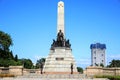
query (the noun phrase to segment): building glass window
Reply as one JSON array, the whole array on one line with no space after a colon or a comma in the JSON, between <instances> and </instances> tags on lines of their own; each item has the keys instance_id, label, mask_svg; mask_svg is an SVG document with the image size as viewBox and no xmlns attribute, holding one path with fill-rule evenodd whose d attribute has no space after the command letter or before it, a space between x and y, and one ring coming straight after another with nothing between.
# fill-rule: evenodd
<instances>
[{"instance_id":1,"label":"building glass window","mask_svg":"<svg viewBox=\"0 0 120 80\"><path fill-rule=\"evenodd\" d=\"M103 59L102 62L104 61Z\"/></svg>"},{"instance_id":2,"label":"building glass window","mask_svg":"<svg viewBox=\"0 0 120 80\"><path fill-rule=\"evenodd\" d=\"M103 55L104 54L100 55L103 56Z\"/></svg>"}]
</instances>

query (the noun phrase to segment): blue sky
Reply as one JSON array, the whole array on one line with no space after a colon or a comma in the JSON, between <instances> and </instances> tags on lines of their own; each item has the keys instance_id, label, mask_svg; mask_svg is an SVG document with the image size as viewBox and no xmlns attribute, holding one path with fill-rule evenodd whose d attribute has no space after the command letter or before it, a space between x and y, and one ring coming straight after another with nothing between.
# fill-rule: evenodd
<instances>
[{"instance_id":1,"label":"blue sky","mask_svg":"<svg viewBox=\"0 0 120 80\"><path fill-rule=\"evenodd\" d=\"M107 47L106 51L107 59L107 63L113 59L120 59L120 46L119 48L120 42L120 0L61 0L64 1L65 7L65 31L66 37L68 40L69 38L72 45L72 51L78 66L85 68L85 67L90 65L91 63L91 55L90 44L97 42L104 43L105 43ZM52 39L56 39L57 25L57 4L59 0L0 0L0 30L10 34L13 40L14 45L11 48L15 56L16 53L20 58L29 58L33 60L33 62L36 62L36 60L42 57L46 57L49 53L49 51L52 41Z\"/></svg>"}]
</instances>

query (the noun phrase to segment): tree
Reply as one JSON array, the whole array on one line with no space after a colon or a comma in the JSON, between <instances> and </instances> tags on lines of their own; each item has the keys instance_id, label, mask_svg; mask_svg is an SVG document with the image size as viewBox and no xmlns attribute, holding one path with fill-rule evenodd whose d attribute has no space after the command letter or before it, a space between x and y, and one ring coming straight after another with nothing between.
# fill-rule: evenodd
<instances>
[{"instance_id":1,"label":"tree","mask_svg":"<svg viewBox=\"0 0 120 80\"><path fill-rule=\"evenodd\" d=\"M9 53L9 58L14 59L13 52L11 50Z\"/></svg>"},{"instance_id":2,"label":"tree","mask_svg":"<svg viewBox=\"0 0 120 80\"><path fill-rule=\"evenodd\" d=\"M5 66L6 67L11 65L15 65L14 60L13 61L14 57L12 53L12 51L9 51L9 47L13 44L12 41L12 39L10 35L2 31L0 31L0 66Z\"/></svg>"},{"instance_id":3,"label":"tree","mask_svg":"<svg viewBox=\"0 0 120 80\"><path fill-rule=\"evenodd\" d=\"M0 49L0 59L8 59L9 57L9 52L4 51Z\"/></svg>"},{"instance_id":4,"label":"tree","mask_svg":"<svg viewBox=\"0 0 120 80\"><path fill-rule=\"evenodd\" d=\"M0 31L0 49L5 51L9 51L9 47L13 44L12 41L12 39L10 35L4 32Z\"/></svg>"},{"instance_id":5,"label":"tree","mask_svg":"<svg viewBox=\"0 0 120 80\"><path fill-rule=\"evenodd\" d=\"M22 59L18 59L18 57L16 54L14 58L12 51L9 50L9 47L13 45L12 39L10 35L2 31L0 31L0 67L8 67L12 65L13 66L22 65L23 63ZM29 59L24 59L24 67L30 69L31 69L31 68L33 65L32 61Z\"/></svg>"},{"instance_id":6,"label":"tree","mask_svg":"<svg viewBox=\"0 0 120 80\"><path fill-rule=\"evenodd\" d=\"M83 73L83 69L81 67L77 67L77 69L79 73Z\"/></svg>"},{"instance_id":7,"label":"tree","mask_svg":"<svg viewBox=\"0 0 120 80\"><path fill-rule=\"evenodd\" d=\"M115 60L113 59L108 66L109 67L120 67L120 60Z\"/></svg>"},{"instance_id":8,"label":"tree","mask_svg":"<svg viewBox=\"0 0 120 80\"><path fill-rule=\"evenodd\" d=\"M29 59L24 59L24 63L22 64L24 64L24 68L31 69L33 65L32 61Z\"/></svg>"},{"instance_id":9,"label":"tree","mask_svg":"<svg viewBox=\"0 0 120 80\"><path fill-rule=\"evenodd\" d=\"M15 60L17 63L18 60L18 56L16 54L15 56Z\"/></svg>"},{"instance_id":10,"label":"tree","mask_svg":"<svg viewBox=\"0 0 120 80\"><path fill-rule=\"evenodd\" d=\"M22 65L23 64L21 59L18 59L18 57L16 54L14 58L12 51L9 50L9 47L13 45L12 39L10 35L2 31L0 31L0 67L4 67L15 66ZM31 68L32 64L33 65L31 60L29 59L25 59L24 64L26 69L27 68Z\"/></svg>"},{"instance_id":11,"label":"tree","mask_svg":"<svg viewBox=\"0 0 120 80\"><path fill-rule=\"evenodd\" d=\"M42 58L38 60L37 59L36 68L41 68L39 67L44 66L45 60L45 58Z\"/></svg>"},{"instance_id":12,"label":"tree","mask_svg":"<svg viewBox=\"0 0 120 80\"><path fill-rule=\"evenodd\" d=\"M103 67L104 67L103 63L100 63L100 66Z\"/></svg>"}]
</instances>

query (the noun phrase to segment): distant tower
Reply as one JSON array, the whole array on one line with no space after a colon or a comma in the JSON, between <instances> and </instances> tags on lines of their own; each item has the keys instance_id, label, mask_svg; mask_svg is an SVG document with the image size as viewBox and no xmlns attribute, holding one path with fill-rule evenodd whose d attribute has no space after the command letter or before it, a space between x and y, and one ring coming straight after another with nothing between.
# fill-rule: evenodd
<instances>
[{"instance_id":1,"label":"distant tower","mask_svg":"<svg viewBox=\"0 0 120 80\"><path fill-rule=\"evenodd\" d=\"M64 3L65 2L61 1L59 2L58 3L58 14L57 27L57 32L58 34L59 30L61 30L65 36L64 22Z\"/></svg>"},{"instance_id":2,"label":"distant tower","mask_svg":"<svg viewBox=\"0 0 120 80\"><path fill-rule=\"evenodd\" d=\"M91 53L91 62L92 66L99 66L103 64L105 67L106 63L106 57L105 59L106 55L105 51L106 49L106 45L105 44L97 43L96 44L92 44L90 45Z\"/></svg>"}]
</instances>

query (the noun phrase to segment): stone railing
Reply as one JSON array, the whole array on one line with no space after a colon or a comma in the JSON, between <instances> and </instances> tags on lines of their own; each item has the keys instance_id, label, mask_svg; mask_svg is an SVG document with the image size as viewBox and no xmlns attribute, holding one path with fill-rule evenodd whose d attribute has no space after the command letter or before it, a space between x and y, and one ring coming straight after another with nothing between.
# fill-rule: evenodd
<instances>
[{"instance_id":1,"label":"stone railing","mask_svg":"<svg viewBox=\"0 0 120 80\"><path fill-rule=\"evenodd\" d=\"M26 69L22 67L24 66L10 66L8 67L0 67L0 74L12 74L16 76L20 76L34 73L36 74L40 74L40 72L41 74L40 69Z\"/></svg>"},{"instance_id":2,"label":"stone railing","mask_svg":"<svg viewBox=\"0 0 120 80\"><path fill-rule=\"evenodd\" d=\"M23 73L23 67L21 66L10 66L8 67L0 67L0 74L14 74L16 76L22 75Z\"/></svg>"},{"instance_id":3,"label":"stone railing","mask_svg":"<svg viewBox=\"0 0 120 80\"><path fill-rule=\"evenodd\" d=\"M88 67L84 70L84 74L89 75L87 76L100 75L111 75L115 76L116 75L120 75L120 67L118 68L119 67L110 68L106 68L93 66L90 66Z\"/></svg>"}]
</instances>

